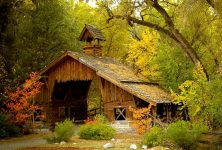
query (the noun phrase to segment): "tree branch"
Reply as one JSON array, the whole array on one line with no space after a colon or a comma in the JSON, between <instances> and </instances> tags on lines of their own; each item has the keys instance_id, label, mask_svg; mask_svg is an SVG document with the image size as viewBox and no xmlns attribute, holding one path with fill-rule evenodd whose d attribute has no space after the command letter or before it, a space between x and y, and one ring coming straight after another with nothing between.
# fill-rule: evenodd
<instances>
[{"instance_id":1,"label":"tree branch","mask_svg":"<svg viewBox=\"0 0 222 150\"><path fill-rule=\"evenodd\" d=\"M172 35L169 30L163 28L156 24L151 23L146 21L140 20L136 18L132 17L130 17L126 18L134 23L136 23L140 25L146 26L155 30L159 31L164 34L168 36L175 41L178 42L178 41L175 37L174 35L173 37L173 33Z\"/></svg>"},{"instance_id":2,"label":"tree branch","mask_svg":"<svg viewBox=\"0 0 222 150\"><path fill-rule=\"evenodd\" d=\"M191 60L194 64L194 65L198 65L200 62L201 67L202 67L205 74L208 80L209 80L209 76L206 69L203 64L201 60L194 49L193 48L183 35L176 29L173 22L171 18L164 8L163 7L159 5L158 0L151 0L153 3L153 5L152 5L163 17L167 26L168 26L170 31L169 32L177 39L178 43Z\"/></svg>"},{"instance_id":3,"label":"tree branch","mask_svg":"<svg viewBox=\"0 0 222 150\"><path fill-rule=\"evenodd\" d=\"M156 11L160 13L164 20L168 29L166 29L162 27L157 24L152 23L144 20L140 20L135 17L128 16L114 15L111 10L107 7L107 12L109 16L108 22L113 19L115 18L118 19L123 19L127 20L130 25L132 26L132 23L136 23L143 26L147 26L148 27L156 30L162 33L163 33L172 39L178 44L179 44L182 49L187 55L191 60L195 66L198 66L199 63L203 69L203 71L205 74L207 79L209 80L209 76L206 69L200 59L196 52L191 45L183 35L176 29L174 24L171 18L167 12L163 7L159 5L158 0L147 0L147 5L150 5L149 1L150 2L152 2L152 7L157 10Z\"/></svg>"},{"instance_id":4,"label":"tree branch","mask_svg":"<svg viewBox=\"0 0 222 150\"><path fill-rule=\"evenodd\" d=\"M213 2L210 0L206 0L206 1L213 9L215 7Z\"/></svg>"},{"instance_id":5,"label":"tree branch","mask_svg":"<svg viewBox=\"0 0 222 150\"><path fill-rule=\"evenodd\" d=\"M164 34L165 34L175 41L178 42L180 42L175 38L176 37L172 35L169 30L163 28L156 24L151 23L143 20L140 20L136 18L128 16L124 16L126 17L119 15L114 15L109 8L106 8L109 18L107 20L108 24L112 19L124 19L128 21L129 22L137 23L137 24L141 25L146 26L155 30L159 31Z\"/></svg>"}]
</instances>

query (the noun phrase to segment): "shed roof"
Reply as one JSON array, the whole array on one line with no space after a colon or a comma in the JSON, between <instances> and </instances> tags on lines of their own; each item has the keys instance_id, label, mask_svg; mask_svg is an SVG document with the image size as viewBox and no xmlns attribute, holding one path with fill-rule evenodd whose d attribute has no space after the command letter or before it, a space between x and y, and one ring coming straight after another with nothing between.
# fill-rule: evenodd
<instances>
[{"instance_id":1,"label":"shed roof","mask_svg":"<svg viewBox=\"0 0 222 150\"><path fill-rule=\"evenodd\" d=\"M105 38L102 32L94 26L85 24L85 26L82 31L79 38L81 42L83 40L84 36L84 35L86 32L87 30L89 32L91 36L95 39L97 39L105 41Z\"/></svg>"},{"instance_id":2,"label":"shed roof","mask_svg":"<svg viewBox=\"0 0 222 150\"><path fill-rule=\"evenodd\" d=\"M43 75L48 72L51 68L55 67L58 63L66 59L66 57L70 57L76 60L94 70L98 76L99 76L119 87L132 94L148 102L153 102L154 104L161 103L171 103L170 99L171 99L168 93L158 85L151 82L142 76L139 76L134 73L130 68L116 60L112 58L108 57L97 57L78 52L75 52L67 51L57 59L47 66L41 71L40 70L40 75Z\"/></svg>"}]
</instances>

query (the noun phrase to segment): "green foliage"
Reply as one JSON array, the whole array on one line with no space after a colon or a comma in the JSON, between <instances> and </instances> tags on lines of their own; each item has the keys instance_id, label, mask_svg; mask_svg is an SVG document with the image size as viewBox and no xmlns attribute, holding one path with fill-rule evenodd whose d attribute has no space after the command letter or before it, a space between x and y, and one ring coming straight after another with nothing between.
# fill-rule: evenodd
<instances>
[{"instance_id":1,"label":"green foliage","mask_svg":"<svg viewBox=\"0 0 222 150\"><path fill-rule=\"evenodd\" d=\"M97 123L95 124L87 124L83 125L80 127L80 131L79 134L80 138L85 139L102 140L108 140L114 137L115 130L111 127L106 124Z\"/></svg>"},{"instance_id":2,"label":"green foliage","mask_svg":"<svg viewBox=\"0 0 222 150\"><path fill-rule=\"evenodd\" d=\"M85 125L80 126L80 130L78 134L79 134L80 138L85 139L103 140L107 140L113 138L115 133L115 130L111 127L109 126L108 121L106 117L102 115L96 115L93 120L88 120Z\"/></svg>"},{"instance_id":3,"label":"green foliage","mask_svg":"<svg viewBox=\"0 0 222 150\"><path fill-rule=\"evenodd\" d=\"M107 118L103 115L99 114L97 114L94 118L94 119L97 123L104 124L108 124L109 123Z\"/></svg>"},{"instance_id":4,"label":"green foliage","mask_svg":"<svg viewBox=\"0 0 222 150\"><path fill-rule=\"evenodd\" d=\"M180 48L177 47L170 42L166 42L162 40L163 38L164 40L165 36L161 36L161 39L158 46L159 50L155 60L153 61L158 64L159 68L159 77L160 81L159 81L162 86L169 90L170 89L177 91L179 85L186 81L187 80L191 80L193 79L193 75L192 73L193 69L193 65L188 59L181 51Z\"/></svg>"},{"instance_id":5,"label":"green foliage","mask_svg":"<svg viewBox=\"0 0 222 150\"><path fill-rule=\"evenodd\" d=\"M103 18L105 18L98 23L104 26L101 27L103 28L102 32L103 32L106 38L106 40L103 45L103 53L105 56L109 56L120 60L123 61L125 61L129 49L129 45L131 41L131 37L130 32L132 29L128 26L126 21L122 20L114 20L109 22L109 24L106 23L106 19L104 16L104 11L103 14ZM98 12L102 11L100 10L96 11Z\"/></svg>"},{"instance_id":6,"label":"green foliage","mask_svg":"<svg viewBox=\"0 0 222 150\"><path fill-rule=\"evenodd\" d=\"M176 104L180 103L184 103L181 109L185 108L189 108L188 109L189 116L192 122L200 122L206 125L211 129L216 129L221 128L222 124L222 109L221 111L220 107L222 104L221 95L222 97L222 85L220 84L221 80L216 78L211 80L212 81L207 81L205 77L199 73L198 73L200 69L197 68L195 74L193 75L197 77L196 81L187 81L182 84L179 86L180 92L176 93L172 91L172 96L174 97L174 101Z\"/></svg>"},{"instance_id":7,"label":"green foliage","mask_svg":"<svg viewBox=\"0 0 222 150\"><path fill-rule=\"evenodd\" d=\"M204 126L199 124L191 124L190 122L182 121L178 121L170 124L169 124L166 135L167 135L168 138L184 149L186 149L195 148L202 133L208 129Z\"/></svg>"},{"instance_id":8,"label":"green foliage","mask_svg":"<svg viewBox=\"0 0 222 150\"><path fill-rule=\"evenodd\" d=\"M8 137L17 136L20 134L20 130L17 126L9 124L7 118L6 114L4 114L0 112L0 128L1 126L0 131L0 138Z\"/></svg>"},{"instance_id":9,"label":"green foliage","mask_svg":"<svg viewBox=\"0 0 222 150\"><path fill-rule=\"evenodd\" d=\"M87 100L88 110L91 110L96 108L100 108L101 106L101 100L102 102L101 94L99 88L99 87L96 81L92 80L94 81L91 81L90 88L88 93Z\"/></svg>"},{"instance_id":10,"label":"green foliage","mask_svg":"<svg viewBox=\"0 0 222 150\"><path fill-rule=\"evenodd\" d=\"M184 0L175 12L178 14L176 19L175 21L178 27L181 31L184 36L185 36L195 49L195 50L200 57L204 65L208 72L209 72L210 76L215 74L222 59L221 55L218 54L221 52L221 48L218 44L219 41L221 41L221 36L217 35L222 32L221 25L221 16L219 16L217 11L211 7L209 9L210 5L206 3L208 1L204 0L200 0L193 2L190 1L192 0ZM222 6L218 4L217 4L217 6Z\"/></svg>"},{"instance_id":11,"label":"green foliage","mask_svg":"<svg viewBox=\"0 0 222 150\"><path fill-rule=\"evenodd\" d=\"M100 29L103 33L106 39L106 41L100 43L103 45L103 55L114 57L118 59L124 59L128 49L128 46L127 46L130 42L130 33L128 30L129 26L128 28L127 22L123 20L119 20L111 21L107 24L107 15L105 11L99 8L93 8L84 2L78 2L74 7L73 13L75 19L79 21L78 22L77 26L79 33L79 35L85 24L87 24L96 25L98 29ZM95 16L97 16L96 18L95 20Z\"/></svg>"},{"instance_id":12,"label":"green foliage","mask_svg":"<svg viewBox=\"0 0 222 150\"><path fill-rule=\"evenodd\" d=\"M70 1L56 0L40 0L36 3L32 3L32 1L28 0L13 8L10 15L10 19L9 23L7 27L7 40L10 41L11 45L4 48L6 54L10 49L10 55L8 55L11 65L12 73L14 74L15 80L24 80L31 71L36 71L42 68L47 64L61 52L59 51L69 50L73 50L78 51L80 46L78 39L79 33L76 28L77 24L73 13L74 7Z\"/></svg>"},{"instance_id":13,"label":"green foliage","mask_svg":"<svg viewBox=\"0 0 222 150\"><path fill-rule=\"evenodd\" d=\"M147 145L149 147L153 147L163 145L165 138L165 133L164 129L160 128L161 127L154 126L154 127L149 130L149 131L145 133L143 140L143 144Z\"/></svg>"},{"instance_id":14,"label":"green foliage","mask_svg":"<svg viewBox=\"0 0 222 150\"><path fill-rule=\"evenodd\" d=\"M166 129L164 129L154 126L156 127L154 127L144 135L143 144L145 144L149 147L151 147L161 145L165 145L171 143L171 144L175 144L180 147L184 149L196 148L198 141L199 140L202 133L206 131L207 131L208 128L205 125L201 124L193 123L186 121L180 120L182 121L177 121L173 123L170 123Z\"/></svg>"},{"instance_id":15,"label":"green foliage","mask_svg":"<svg viewBox=\"0 0 222 150\"><path fill-rule=\"evenodd\" d=\"M69 141L69 140L72 136L74 133L74 127L75 127L72 121L67 119L65 121L58 123L56 123L55 130L52 136L47 137L46 140L50 143L56 142L67 141L65 142Z\"/></svg>"}]
</instances>

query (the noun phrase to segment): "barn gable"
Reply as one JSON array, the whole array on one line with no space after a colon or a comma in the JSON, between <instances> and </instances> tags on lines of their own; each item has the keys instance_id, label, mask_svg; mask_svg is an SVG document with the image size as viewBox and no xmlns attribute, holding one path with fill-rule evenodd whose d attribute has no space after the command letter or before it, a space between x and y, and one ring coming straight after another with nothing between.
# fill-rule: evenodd
<instances>
[{"instance_id":1,"label":"barn gable","mask_svg":"<svg viewBox=\"0 0 222 150\"><path fill-rule=\"evenodd\" d=\"M42 78L40 79L46 83L38 97L44 106L47 118L47 120L53 123L57 121L63 120L66 118L82 120L86 119L87 115L87 101L88 93L92 81L96 81L98 84L100 94L101 92L103 113L107 116L110 121L119 120L129 120L133 117L129 110L129 106L134 107L147 107L151 102L154 107L152 110L153 112L160 111L160 116L164 116L164 110L168 108L168 104L171 104L170 95L156 84L143 77L136 74L127 66L112 58L108 57L102 57L102 47L99 42L105 40L105 39L101 32L93 26L85 25L85 26L80 36L80 40L85 42L86 45L83 48L83 53L79 52L65 51L62 55L40 71L39 74ZM156 105L160 105L163 104L158 110Z\"/></svg>"},{"instance_id":2,"label":"barn gable","mask_svg":"<svg viewBox=\"0 0 222 150\"><path fill-rule=\"evenodd\" d=\"M81 80L92 80L94 75L96 75L108 81L126 91L140 98L145 101L150 102L154 104L163 103L171 103L169 94L163 89L158 85L148 80L142 76L137 75L130 69L126 66L116 60L112 58L106 57L96 57L89 55L83 53L77 52L66 51L61 57L54 61L40 72L40 76L43 75L51 70L53 70L53 75L60 81L64 81L68 79ZM61 64L61 68L63 68L62 72L64 74L58 74L56 77L56 70L54 72L53 67L59 65L57 64ZM77 64L79 62L80 69L75 71L75 65L69 64L71 60ZM66 63L64 63L64 59L67 59ZM71 71L66 71L69 67Z\"/></svg>"},{"instance_id":3,"label":"barn gable","mask_svg":"<svg viewBox=\"0 0 222 150\"><path fill-rule=\"evenodd\" d=\"M117 109L125 109L125 118L121 119L129 119L132 117L130 112L128 110L129 105L133 107L139 106L144 102L143 106L147 106L150 102L154 105L161 104L170 104L170 99L169 94L162 89L157 85L151 82L145 78L137 75L130 69L126 66L112 58L106 57L97 57L78 52L66 51L57 59L44 68L39 74L45 80L46 86L42 92L44 99L43 101L47 102L45 106L47 112L51 112L48 115L49 120L54 120L51 122L55 122L61 120L65 117L82 119L86 119L87 115L87 94L92 80L97 80L103 101L104 114L108 117L110 121L114 121L117 116L113 115ZM50 103L51 107L48 107Z\"/></svg>"}]
</instances>

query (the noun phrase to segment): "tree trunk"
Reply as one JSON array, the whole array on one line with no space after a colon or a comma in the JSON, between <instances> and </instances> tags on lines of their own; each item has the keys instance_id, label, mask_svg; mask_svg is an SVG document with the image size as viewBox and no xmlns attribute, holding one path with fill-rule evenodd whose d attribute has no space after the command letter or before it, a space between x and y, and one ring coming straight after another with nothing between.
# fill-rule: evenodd
<instances>
[{"instance_id":1,"label":"tree trunk","mask_svg":"<svg viewBox=\"0 0 222 150\"><path fill-rule=\"evenodd\" d=\"M149 1L150 2L152 2L152 7L158 11L165 21L166 25L169 28L167 29L165 28L160 26L157 24L143 20L141 20L135 17L118 15L114 15L111 10L107 7L105 8L108 14L109 18L107 21L109 22L111 20L115 18L118 19L123 19L127 20L130 24L135 23L136 23L139 25L145 26L153 29L164 34L170 38L174 41L181 47L183 51L190 59L196 67L200 65L201 66L206 77L209 81L209 76L207 71L201 60L197 54L196 52L188 41L175 27L173 22L171 18L163 7L159 5L158 0L148 0L146 1L147 5L150 5Z\"/></svg>"}]
</instances>

